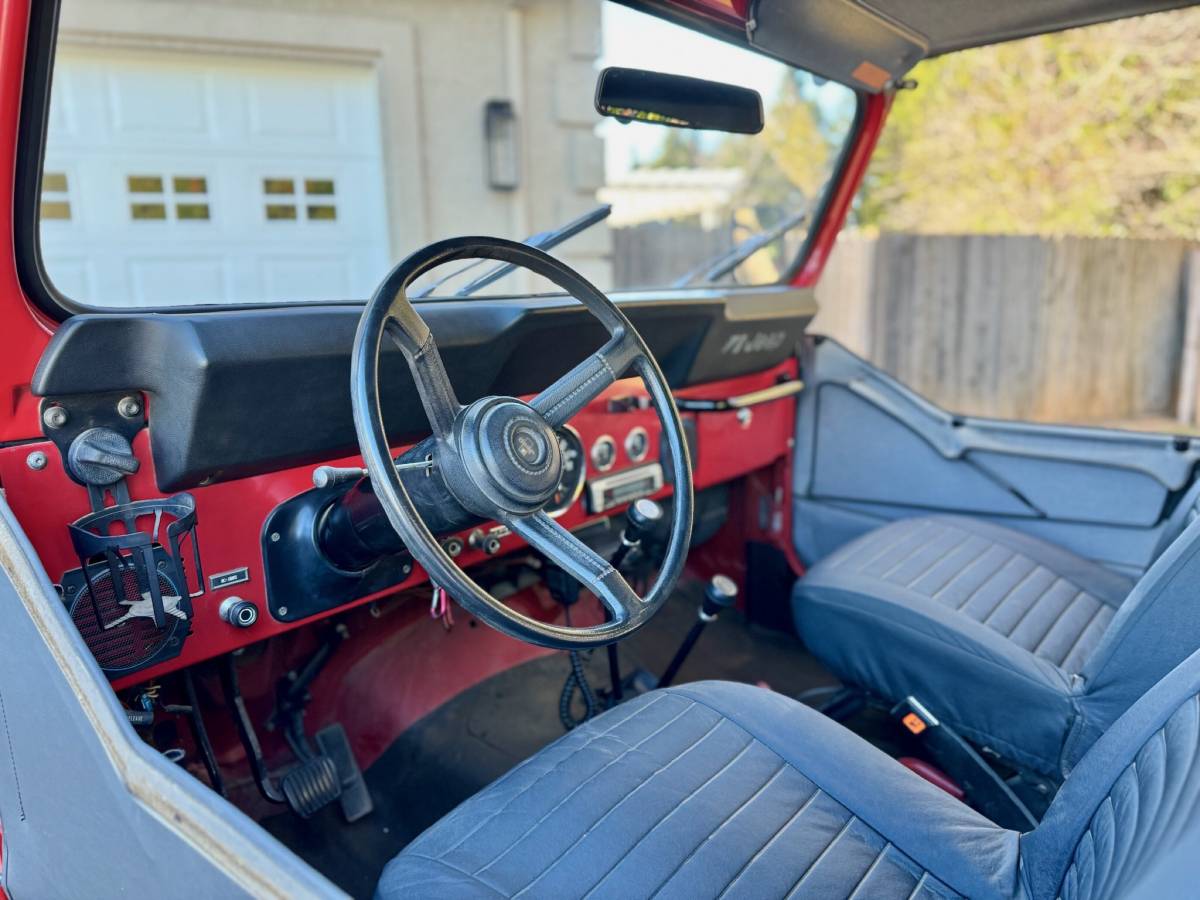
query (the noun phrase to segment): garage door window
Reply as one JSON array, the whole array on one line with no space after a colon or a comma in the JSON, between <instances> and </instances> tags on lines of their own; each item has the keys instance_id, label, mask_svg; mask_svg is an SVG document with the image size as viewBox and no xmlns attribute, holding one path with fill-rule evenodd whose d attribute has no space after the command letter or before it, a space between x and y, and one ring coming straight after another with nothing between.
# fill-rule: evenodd
<instances>
[{"instance_id":1,"label":"garage door window","mask_svg":"<svg viewBox=\"0 0 1200 900\"><path fill-rule=\"evenodd\" d=\"M130 198L130 217L136 221L167 221L172 215L176 221L206 221L210 219L210 207L207 196L207 179L202 176L187 176L131 175L126 179Z\"/></svg>"},{"instance_id":2,"label":"garage door window","mask_svg":"<svg viewBox=\"0 0 1200 900\"><path fill-rule=\"evenodd\" d=\"M69 195L69 185L67 173L61 172L45 172L42 179L40 209L40 216L43 221L67 221L71 219L71 209Z\"/></svg>"},{"instance_id":3,"label":"garage door window","mask_svg":"<svg viewBox=\"0 0 1200 900\"><path fill-rule=\"evenodd\" d=\"M302 178L270 177L263 180L263 190L265 197L264 208L267 222L298 222L302 217L310 221L331 222L337 220L337 210L335 200L335 181L330 178Z\"/></svg>"}]
</instances>

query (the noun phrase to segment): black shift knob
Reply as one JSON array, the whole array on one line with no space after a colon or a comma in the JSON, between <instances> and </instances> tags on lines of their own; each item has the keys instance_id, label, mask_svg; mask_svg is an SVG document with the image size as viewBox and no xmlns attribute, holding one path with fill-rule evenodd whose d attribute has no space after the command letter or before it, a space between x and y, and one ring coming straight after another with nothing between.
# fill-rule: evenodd
<instances>
[{"instance_id":1,"label":"black shift knob","mask_svg":"<svg viewBox=\"0 0 1200 900\"><path fill-rule=\"evenodd\" d=\"M642 498L631 504L627 510L627 538L632 542L636 542L651 532L662 519L664 515L663 506L648 498Z\"/></svg>"},{"instance_id":2,"label":"black shift knob","mask_svg":"<svg viewBox=\"0 0 1200 900\"><path fill-rule=\"evenodd\" d=\"M713 576L706 588L702 608L702 615L712 618L719 614L721 610L731 607L736 602L738 591L736 583L726 575L720 574Z\"/></svg>"}]
</instances>

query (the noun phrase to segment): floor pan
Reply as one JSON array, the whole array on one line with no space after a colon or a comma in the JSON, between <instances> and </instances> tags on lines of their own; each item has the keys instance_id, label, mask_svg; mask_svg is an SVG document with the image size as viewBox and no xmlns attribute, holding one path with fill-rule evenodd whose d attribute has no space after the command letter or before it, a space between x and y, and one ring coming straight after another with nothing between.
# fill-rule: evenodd
<instances>
[{"instance_id":1,"label":"floor pan","mask_svg":"<svg viewBox=\"0 0 1200 900\"><path fill-rule=\"evenodd\" d=\"M365 774L376 805L375 812L353 825L345 824L335 803L306 822L288 813L264 822L265 827L326 876L355 897L370 897L383 866L411 840L464 800L565 732L558 716L560 692L569 667L566 654L554 654L506 671L457 696L407 730ZM834 681L793 636L748 624L733 610L708 628L679 676L679 682L714 678L765 684L791 696ZM623 672L638 667L660 674L696 616L699 594L697 587L676 592L654 621L621 645ZM593 652L585 663L593 687L607 687L607 656L602 650Z\"/></svg>"}]
</instances>

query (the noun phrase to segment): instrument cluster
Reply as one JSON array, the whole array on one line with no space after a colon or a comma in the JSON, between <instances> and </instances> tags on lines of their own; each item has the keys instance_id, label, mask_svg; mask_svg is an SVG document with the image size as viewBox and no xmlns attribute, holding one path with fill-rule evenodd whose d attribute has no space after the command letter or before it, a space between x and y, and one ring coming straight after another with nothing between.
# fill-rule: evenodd
<instances>
[{"instance_id":1,"label":"instrument cluster","mask_svg":"<svg viewBox=\"0 0 1200 900\"><path fill-rule=\"evenodd\" d=\"M554 517L560 516L572 507L582 494L587 476L586 455L581 437L578 431L570 425L564 425L556 429L562 461L562 473L557 487L546 510L548 514Z\"/></svg>"},{"instance_id":2,"label":"instrument cluster","mask_svg":"<svg viewBox=\"0 0 1200 900\"><path fill-rule=\"evenodd\" d=\"M613 507L657 492L664 486L664 477L661 463L649 460L652 444L649 431L643 425L634 425L626 430L620 440L611 433L603 433L594 438L586 450L580 432L568 424L557 429L563 461L563 470L558 488L547 510L554 517L561 516L574 506L587 488L586 511L592 514L602 513Z\"/></svg>"}]
</instances>

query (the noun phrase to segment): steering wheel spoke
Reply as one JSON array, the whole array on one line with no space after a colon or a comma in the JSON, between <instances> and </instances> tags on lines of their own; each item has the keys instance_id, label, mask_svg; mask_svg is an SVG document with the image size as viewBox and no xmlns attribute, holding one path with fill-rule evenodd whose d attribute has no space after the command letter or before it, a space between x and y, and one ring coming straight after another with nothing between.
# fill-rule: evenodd
<instances>
[{"instance_id":1,"label":"steering wheel spoke","mask_svg":"<svg viewBox=\"0 0 1200 900\"><path fill-rule=\"evenodd\" d=\"M389 315L386 326L386 333L405 354L419 394L433 433L439 440L445 440L450 436L455 418L461 408L432 334L423 321L416 317L421 327L414 335L411 324Z\"/></svg>"},{"instance_id":2,"label":"steering wheel spoke","mask_svg":"<svg viewBox=\"0 0 1200 900\"><path fill-rule=\"evenodd\" d=\"M639 617L644 603L619 572L608 562L544 511L529 516L509 518L505 523L510 529L571 575L599 598L616 623L620 624Z\"/></svg>"},{"instance_id":3,"label":"steering wheel spoke","mask_svg":"<svg viewBox=\"0 0 1200 900\"><path fill-rule=\"evenodd\" d=\"M642 355L639 345L626 331L619 330L600 350L590 356L533 399L530 405L541 414L553 428L564 424L613 383Z\"/></svg>"}]
</instances>

